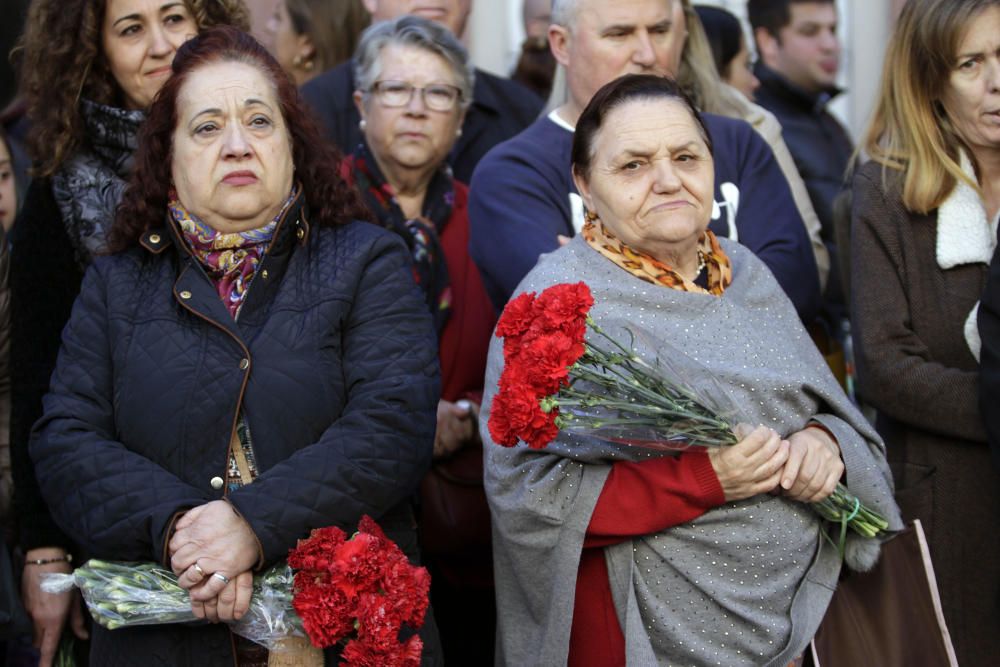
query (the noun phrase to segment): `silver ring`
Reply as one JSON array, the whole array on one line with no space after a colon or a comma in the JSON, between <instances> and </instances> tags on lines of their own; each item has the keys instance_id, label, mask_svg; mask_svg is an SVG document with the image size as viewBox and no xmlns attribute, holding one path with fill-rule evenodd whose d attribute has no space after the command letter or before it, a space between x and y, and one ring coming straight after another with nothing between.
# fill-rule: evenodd
<instances>
[{"instance_id":1,"label":"silver ring","mask_svg":"<svg viewBox=\"0 0 1000 667\"><path fill-rule=\"evenodd\" d=\"M197 562L195 562L192 566L194 570L198 573L199 576L202 580L206 575L206 574L202 568L201 568Z\"/></svg>"},{"instance_id":2,"label":"silver ring","mask_svg":"<svg viewBox=\"0 0 1000 667\"><path fill-rule=\"evenodd\" d=\"M230 579L224 575L219 572L214 572L211 576L220 580L227 585L230 583Z\"/></svg>"}]
</instances>

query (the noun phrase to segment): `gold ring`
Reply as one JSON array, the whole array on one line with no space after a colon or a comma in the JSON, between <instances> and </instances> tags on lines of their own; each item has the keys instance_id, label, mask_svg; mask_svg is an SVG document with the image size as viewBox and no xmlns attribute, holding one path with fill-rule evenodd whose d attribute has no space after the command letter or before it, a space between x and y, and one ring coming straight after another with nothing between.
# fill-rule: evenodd
<instances>
[{"instance_id":1,"label":"gold ring","mask_svg":"<svg viewBox=\"0 0 1000 667\"><path fill-rule=\"evenodd\" d=\"M192 566L193 568L198 574L201 579L203 579L206 575L204 571L199 565L196 561Z\"/></svg>"}]
</instances>

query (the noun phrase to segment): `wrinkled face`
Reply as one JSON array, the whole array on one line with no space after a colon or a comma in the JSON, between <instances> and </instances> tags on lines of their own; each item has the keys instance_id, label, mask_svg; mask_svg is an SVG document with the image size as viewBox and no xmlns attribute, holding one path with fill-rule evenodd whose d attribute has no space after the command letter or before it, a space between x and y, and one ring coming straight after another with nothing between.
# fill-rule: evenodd
<instances>
[{"instance_id":1,"label":"wrinkled face","mask_svg":"<svg viewBox=\"0 0 1000 667\"><path fill-rule=\"evenodd\" d=\"M740 50L729 63L728 70L724 80L745 95L748 99L753 100L755 91L760 84L753 72L746 40L741 40Z\"/></svg>"},{"instance_id":2,"label":"wrinkled face","mask_svg":"<svg viewBox=\"0 0 1000 667\"><path fill-rule=\"evenodd\" d=\"M13 224L17 207L17 200L16 187L13 170L12 157L5 142L0 138L0 224L6 232Z\"/></svg>"},{"instance_id":3,"label":"wrinkled face","mask_svg":"<svg viewBox=\"0 0 1000 667\"><path fill-rule=\"evenodd\" d=\"M993 6L985 10L972 21L960 44L942 101L947 115L955 129L974 153L1000 150L1000 7Z\"/></svg>"},{"instance_id":4,"label":"wrinkled face","mask_svg":"<svg viewBox=\"0 0 1000 667\"><path fill-rule=\"evenodd\" d=\"M609 230L634 249L641 250L661 259L674 256L679 249L693 248L709 223L713 204L714 169L713 159L694 119L682 102L661 98L627 101L608 113L594 139L590 173L584 179L577 173L574 179L588 209L595 212Z\"/></svg>"},{"instance_id":5,"label":"wrinkled face","mask_svg":"<svg viewBox=\"0 0 1000 667\"><path fill-rule=\"evenodd\" d=\"M805 2L790 4L790 23L780 30L777 40L771 39L761 43L762 54L767 65L780 73L794 84L813 94L834 87L839 66L840 44L837 34L837 13L834 3Z\"/></svg>"},{"instance_id":6,"label":"wrinkled face","mask_svg":"<svg viewBox=\"0 0 1000 667\"><path fill-rule=\"evenodd\" d=\"M198 26L186 5L179 0L108 0L102 27L102 43L103 53L111 73L123 93L127 109L146 109L171 73L171 64L177 49L187 40L198 33Z\"/></svg>"},{"instance_id":7,"label":"wrinkled face","mask_svg":"<svg viewBox=\"0 0 1000 667\"><path fill-rule=\"evenodd\" d=\"M356 94L355 98L365 125L364 133L368 144L390 182L393 175L401 170L433 170L446 159L455 141L464 116L458 100L450 111L440 111L428 108L420 91L414 90L407 104L397 107L388 106L381 101L378 93ZM441 84L458 87L458 78L446 60L437 54L415 47L390 44L383 48L379 56L380 67L377 82L398 82L420 88Z\"/></svg>"},{"instance_id":8,"label":"wrinkled face","mask_svg":"<svg viewBox=\"0 0 1000 667\"><path fill-rule=\"evenodd\" d=\"M243 63L223 62L204 66L191 72L179 92L177 103L177 126L174 131L171 168L173 183L180 201L186 208L216 230L227 232L237 232L264 226L277 214L291 190L294 170L290 136L282 114L274 85L269 78L255 67Z\"/></svg>"},{"instance_id":9,"label":"wrinkled face","mask_svg":"<svg viewBox=\"0 0 1000 667\"><path fill-rule=\"evenodd\" d=\"M401 15L412 14L443 24L456 36L461 37L464 30L471 7L472 0L363 0L365 6L371 15L373 23L381 21L394 19Z\"/></svg>"},{"instance_id":10,"label":"wrinkled face","mask_svg":"<svg viewBox=\"0 0 1000 667\"><path fill-rule=\"evenodd\" d=\"M581 110L600 87L624 74L635 73L672 75L677 71L678 60L674 42L684 37L673 26L671 0L617 0L610 2L599 0L581 0L572 28L552 26L549 33L554 55L566 68L572 100Z\"/></svg>"}]
</instances>

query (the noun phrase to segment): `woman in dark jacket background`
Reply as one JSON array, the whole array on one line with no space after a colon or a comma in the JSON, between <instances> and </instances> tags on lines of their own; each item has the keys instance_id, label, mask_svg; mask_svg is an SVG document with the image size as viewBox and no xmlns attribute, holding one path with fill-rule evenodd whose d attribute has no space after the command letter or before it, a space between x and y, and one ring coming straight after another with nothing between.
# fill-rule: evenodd
<instances>
[{"instance_id":1,"label":"woman in dark jacket background","mask_svg":"<svg viewBox=\"0 0 1000 667\"><path fill-rule=\"evenodd\" d=\"M70 607L71 595L42 594L38 585L44 572L69 572L67 558L74 557L72 541L54 523L40 494L28 454L29 431L41 414L41 401L54 367L61 333L85 271L95 255L106 250L106 234L130 173L136 134L152 98L166 79L176 48L202 29L219 24L246 25L246 11L241 0L34 0L29 9L23 41L22 84L31 126L27 147L34 163L34 178L26 193L11 242L11 293L11 378L12 386L11 449L19 543L27 558L21 593L34 623L36 645L41 649L41 667L51 664ZM85 636L79 605L73 605L72 625L78 636Z\"/></svg>"},{"instance_id":2,"label":"woman in dark jacket background","mask_svg":"<svg viewBox=\"0 0 1000 667\"><path fill-rule=\"evenodd\" d=\"M238 618L249 604L251 573L283 558L311 529L333 525L352 531L363 514L371 514L402 548L413 555L416 539L410 499L431 460L439 382L432 323L411 274L405 245L395 236L357 219L365 214L355 193L337 175L339 154L324 142L280 66L248 35L232 28L215 28L182 45L140 135L135 171L111 232L113 256L97 260L89 269L63 338L63 346L31 448L40 487L58 524L94 557L168 562L190 593L195 613L212 621ZM143 627L109 631L94 627L92 663L136 665L154 657L169 665L259 664L254 647L234 640L224 625ZM433 622L425 625L425 664L434 662Z\"/></svg>"}]
</instances>

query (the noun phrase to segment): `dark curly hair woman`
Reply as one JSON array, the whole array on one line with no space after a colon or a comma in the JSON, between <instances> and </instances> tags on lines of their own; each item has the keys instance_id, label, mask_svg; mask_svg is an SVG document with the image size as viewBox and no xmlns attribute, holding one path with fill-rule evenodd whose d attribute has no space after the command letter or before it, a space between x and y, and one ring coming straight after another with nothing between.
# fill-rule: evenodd
<instances>
[{"instance_id":1,"label":"dark curly hair woman","mask_svg":"<svg viewBox=\"0 0 1000 667\"><path fill-rule=\"evenodd\" d=\"M27 556L21 593L33 619L42 667L50 665L64 624L69 617L78 636L85 636L81 608L69 595L43 595L38 588L42 572L69 571L69 560L81 559L67 536L54 523L39 493L28 451L29 429L41 414L41 405L56 359L60 335L88 264L108 247L106 236L130 172L137 132L153 97L169 76L175 49L202 30L218 24L246 25L247 11L240 0L34 0L29 9L21 51L24 92L30 121L29 148L34 165L34 178L25 196L11 245L18 248L11 254L12 370L13 397L11 435L12 459L20 543Z\"/></svg>"},{"instance_id":2,"label":"dark curly hair woman","mask_svg":"<svg viewBox=\"0 0 1000 667\"><path fill-rule=\"evenodd\" d=\"M139 137L134 170L111 232L113 255L97 259L88 270L63 338L62 347L31 449L39 485L57 523L88 553L101 558L164 562L189 592L193 612L212 624L95 630L92 663L138 665L155 656L162 664L205 667L267 664L267 652L233 636L222 622L240 618L251 602L253 572L278 562L313 529L332 525L352 531L364 513L375 517L393 540L415 557L416 533L411 498L431 462L440 389L435 328L413 274L409 252L399 236L367 222L359 196L338 175L338 153L322 137L281 67L252 37L228 26L202 32L177 50L172 76L158 93ZM303 641L293 665L337 664L336 650L322 652ZM434 622L424 625L424 665L440 663Z\"/></svg>"}]
</instances>

